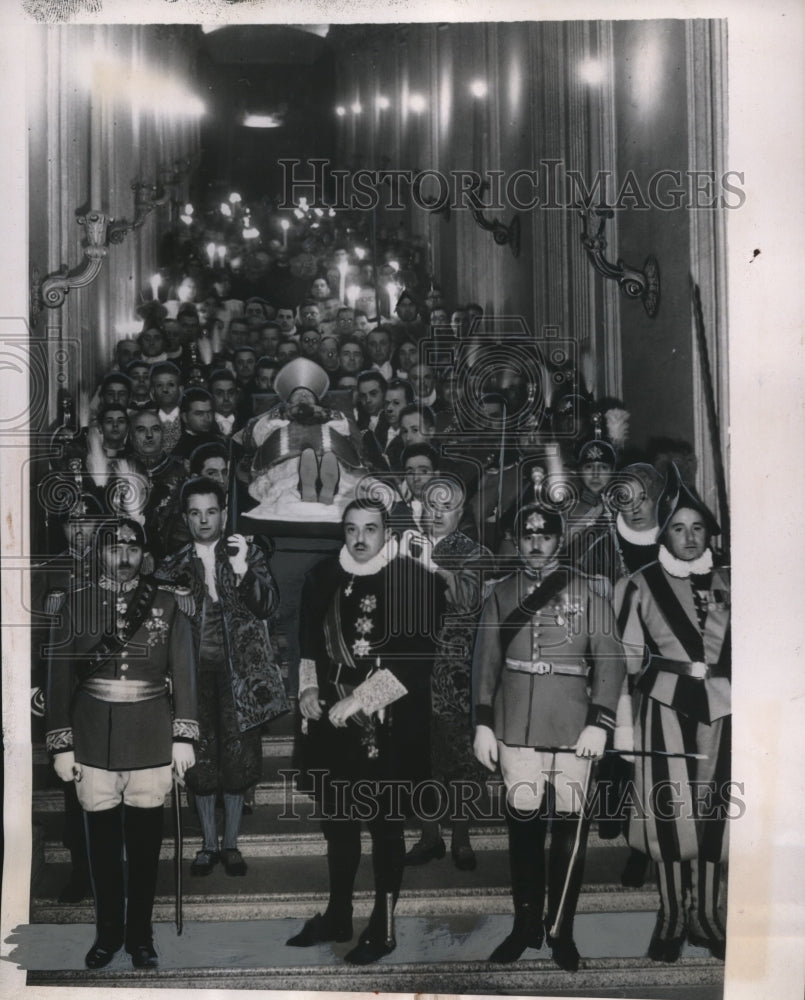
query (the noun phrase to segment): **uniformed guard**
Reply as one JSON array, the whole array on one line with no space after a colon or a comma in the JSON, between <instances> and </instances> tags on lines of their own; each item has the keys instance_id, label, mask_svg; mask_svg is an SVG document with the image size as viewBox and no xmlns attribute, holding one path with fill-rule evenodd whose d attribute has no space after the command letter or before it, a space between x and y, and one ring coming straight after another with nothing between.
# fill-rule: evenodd
<instances>
[{"instance_id":1,"label":"uniformed guard","mask_svg":"<svg viewBox=\"0 0 805 1000\"><path fill-rule=\"evenodd\" d=\"M46 745L60 779L75 782L79 801L85 812L89 859L96 911L97 938L84 959L89 969L106 967L124 943L136 969L157 967L151 920L162 834L164 801L172 786L172 766L179 780L194 761L193 742L197 737L194 653L189 620L189 595L140 574L145 544L142 528L136 521L124 518L102 522L94 539L94 579L69 593L53 631L48 665Z\"/></svg>"},{"instance_id":2,"label":"uniformed guard","mask_svg":"<svg viewBox=\"0 0 805 1000\"><path fill-rule=\"evenodd\" d=\"M578 572L560 565L557 556L565 529L559 514L530 504L520 511L515 521L515 540L523 566L491 588L482 613L473 660L476 727L474 749L479 761L492 771L499 764L505 786L514 918L513 932L491 953L491 962L514 962L527 947L542 947L545 882L544 847L549 814L551 818L551 843L548 864L548 907L545 925L554 960L563 970L576 971L580 958L573 939L573 920L582 878L586 843L585 796L589 789L592 762L603 756L608 732L614 728L616 708L625 671L623 654L614 632L611 608Z\"/></svg>"},{"instance_id":3,"label":"uniformed guard","mask_svg":"<svg viewBox=\"0 0 805 1000\"><path fill-rule=\"evenodd\" d=\"M671 465L666 485L657 505L659 559L617 585L615 602L634 694L634 745L640 752L635 761L636 807L629 819L629 843L657 862L660 907L648 954L654 961L675 962L685 941L708 948L714 957L725 959L725 932L717 909L722 862L726 859L731 704L730 657L730 582L727 568L716 564L709 541L721 531L715 518L699 498L683 484L675 465Z\"/></svg>"}]
</instances>

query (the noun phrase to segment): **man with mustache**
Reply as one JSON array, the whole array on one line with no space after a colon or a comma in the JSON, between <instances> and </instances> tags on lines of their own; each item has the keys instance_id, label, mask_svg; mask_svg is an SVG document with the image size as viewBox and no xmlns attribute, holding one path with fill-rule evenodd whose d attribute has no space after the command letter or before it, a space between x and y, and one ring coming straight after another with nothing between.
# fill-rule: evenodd
<instances>
[{"instance_id":1,"label":"man with mustache","mask_svg":"<svg viewBox=\"0 0 805 1000\"><path fill-rule=\"evenodd\" d=\"M373 913L356 946L344 957L352 964L369 964L394 951L393 910L401 887L405 857L404 822L396 794L406 782L409 792L429 776L430 674L444 602L444 585L439 577L400 554L387 522L388 512L378 501L359 499L347 505L343 519L345 543L338 556L321 562L309 572L302 591L300 631L300 708L303 719L302 756L309 776L317 775L313 792L323 815L322 830L328 845L329 901L324 914L315 914L287 944L304 948L328 941L349 941L353 938L352 895L361 853L361 818L366 819L371 836L375 894Z\"/></svg>"},{"instance_id":2,"label":"man with mustache","mask_svg":"<svg viewBox=\"0 0 805 1000\"><path fill-rule=\"evenodd\" d=\"M88 852L96 912L96 940L84 959L89 970L106 967L124 943L135 968L150 969L158 966L151 921L163 827L164 799L171 789L173 771L180 781L194 762L194 742L197 738L195 664L188 613L192 613L188 592L140 574L146 541L138 522L124 518L102 522L94 539L92 580L69 591L51 636L46 697L47 722L46 745L60 780L74 783L79 802L85 812Z\"/></svg>"}]
</instances>

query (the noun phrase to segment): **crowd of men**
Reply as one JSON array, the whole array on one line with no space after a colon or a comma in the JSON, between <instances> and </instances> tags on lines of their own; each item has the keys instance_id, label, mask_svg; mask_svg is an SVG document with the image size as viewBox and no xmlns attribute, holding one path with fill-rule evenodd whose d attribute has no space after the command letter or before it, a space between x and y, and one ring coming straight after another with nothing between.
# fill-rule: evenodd
<instances>
[{"instance_id":1,"label":"crowd of men","mask_svg":"<svg viewBox=\"0 0 805 1000\"><path fill-rule=\"evenodd\" d=\"M725 853L725 784L729 778L729 577L713 546L721 528L692 488L696 461L687 443L659 438L638 452L628 440L628 413L618 400L594 400L571 350L557 361L527 332L503 340L476 305L445 310L438 288L403 290L391 316L378 315L373 294L352 309L333 294L326 262L298 298L225 299L213 283L184 282L181 301L146 304L137 340L121 340L94 393L86 426L58 426L42 504L53 551L34 572L34 606L53 626L36 630L34 711L46 715L46 744L65 789L65 839L74 861L65 901L95 895L97 934L85 964L101 969L124 944L136 968L156 966L151 917L162 832L162 805L174 774L191 792L204 838L190 872L203 877L219 864L235 878L248 872L237 842L249 792L261 779L261 726L291 709L301 714L300 757L309 776L327 770L331 780L309 786L323 810L329 877L329 904L287 942L292 948L353 939L352 892L360 857L360 819L370 825L375 885L375 909L346 960L366 965L394 950L393 915L406 864L424 863L445 853L440 840L423 842L405 858L404 815L416 812L413 791L433 773L430 745L433 664L467 674L461 719L468 752L484 769L503 774L515 925L489 958L506 964L547 940L557 965L572 972L580 963L572 933L591 815L585 807L598 781L637 794L647 813L629 816L626 884L642 884L650 859L657 863L660 908L648 955L658 961L675 962L686 940L725 955L718 896ZM341 523L343 547L306 575L297 614L299 662L279 663L276 614L284 583L270 571L272 522L291 511L302 532L324 521ZM671 818L654 791L670 783L713 785L708 807L692 791ZM447 611L460 610L472 640L463 657L444 649ZM452 852L456 865L472 870L477 862L467 841ZM600 820L613 837L624 829L623 806ZM400 814L387 792L402 781L410 789ZM222 840L217 829L216 805L224 806Z\"/></svg>"}]
</instances>

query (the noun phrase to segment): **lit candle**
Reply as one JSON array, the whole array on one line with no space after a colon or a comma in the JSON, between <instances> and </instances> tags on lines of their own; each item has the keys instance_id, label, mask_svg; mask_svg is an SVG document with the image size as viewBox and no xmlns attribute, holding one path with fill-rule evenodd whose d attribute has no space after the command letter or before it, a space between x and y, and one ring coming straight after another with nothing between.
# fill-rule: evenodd
<instances>
[{"instance_id":1,"label":"lit candle","mask_svg":"<svg viewBox=\"0 0 805 1000\"><path fill-rule=\"evenodd\" d=\"M223 264L226 258L227 253L227 249L225 245L217 246L217 253L219 257L221 263Z\"/></svg>"},{"instance_id":2,"label":"lit candle","mask_svg":"<svg viewBox=\"0 0 805 1000\"><path fill-rule=\"evenodd\" d=\"M216 246L214 242L209 242L206 246L206 251L209 261L210 267L214 266L216 253Z\"/></svg>"},{"instance_id":3,"label":"lit candle","mask_svg":"<svg viewBox=\"0 0 805 1000\"><path fill-rule=\"evenodd\" d=\"M388 281L385 285L388 297L388 315L392 316L395 312L398 296L396 282Z\"/></svg>"},{"instance_id":4,"label":"lit candle","mask_svg":"<svg viewBox=\"0 0 805 1000\"><path fill-rule=\"evenodd\" d=\"M284 250L287 250L288 244L288 230L291 223L286 219L281 219L280 223L283 233L282 245Z\"/></svg>"},{"instance_id":5,"label":"lit candle","mask_svg":"<svg viewBox=\"0 0 805 1000\"><path fill-rule=\"evenodd\" d=\"M158 301L159 295L159 290L161 283L161 277L159 273L154 273L150 279L150 283L153 301Z\"/></svg>"},{"instance_id":6,"label":"lit candle","mask_svg":"<svg viewBox=\"0 0 805 1000\"><path fill-rule=\"evenodd\" d=\"M337 266L340 275L339 288L339 299L342 303L346 303L346 276L348 268L348 262L344 260L340 260Z\"/></svg>"},{"instance_id":7,"label":"lit candle","mask_svg":"<svg viewBox=\"0 0 805 1000\"><path fill-rule=\"evenodd\" d=\"M346 287L346 299L347 303L351 308L355 308L356 303L360 295L361 288L357 285L353 284Z\"/></svg>"}]
</instances>

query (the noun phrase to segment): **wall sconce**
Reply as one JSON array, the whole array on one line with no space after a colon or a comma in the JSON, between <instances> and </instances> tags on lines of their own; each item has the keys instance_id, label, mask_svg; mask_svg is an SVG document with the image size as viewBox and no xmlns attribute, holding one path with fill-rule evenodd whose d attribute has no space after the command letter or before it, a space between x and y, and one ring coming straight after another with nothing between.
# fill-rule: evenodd
<instances>
[{"instance_id":1,"label":"wall sconce","mask_svg":"<svg viewBox=\"0 0 805 1000\"><path fill-rule=\"evenodd\" d=\"M441 201L437 198L426 198L422 195L421 191L423 180L423 171L415 167L412 188L412 197L416 205L424 207L428 211L435 214L444 216L445 221L449 222L451 215L451 208L449 196Z\"/></svg>"},{"instance_id":2,"label":"wall sconce","mask_svg":"<svg viewBox=\"0 0 805 1000\"><path fill-rule=\"evenodd\" d=\"M482 210L470 206L470 211L476 223L484 230L492 233L495 243L502 246L508 244L514 257L518 259L520 252L520 245L521 229L519 216L515 214L509 226L497 219L489 220L485 218ZM486 179L480 186L478 194L482 194L489 189L489 183Z\"/></svg>"},{"instance_id":3,"label":"wall sconce","mask_svg":"<svg viewBox=\"0 0 805 1000\"><path fill-rule=\"evenodd\" d=\"M606 220L614 217L613 209L578 209L582 222L581 240L595 270L606 278L616 280L621 289L627 297L641 300L648 316L653 319L658 312L660 301L660 284L659 265L657 260L652 254L645 259L642 271L628 266L620 258L615 266L605 258L604 253L607 247L604 231ZM598 229L595 235L590 235L593 214L599 217Z\"/></svg>"},{"instance_id":4,"label":"wall sconce","mask_svg":"<svg viewBox=\"0 0 805 1000\"><path fill-rule=\"evenodd\" d=\"M32 315L37 315L41 305L51 309L61 307L71 289L85 287L98 276L107 253L107 231L111 218L105 214L100 212L91 212L86 215L78 217L77 223L85 228L84 254L86 259L81 266L71 271L67 269L46 277L40 287L37 282L32 283Z\"/></svg>"},{"instance_id":5,"label":"wall sconce","mask_svg":"<svg viewBox=\"0 0 805 1000\"><path fill-rule=\"evenodd\" d=\"M164 204L164 200L160 200L160 190L157 185L145 183L135 183L130 186L135 194L135 204L134 218L131 223L124 219L118 221L110 220L108 228L108 243L113 244L121 244L128 233L139 229L145 222L149 214L157 208L160 203Z\"/></svg>"}]
</instances>

